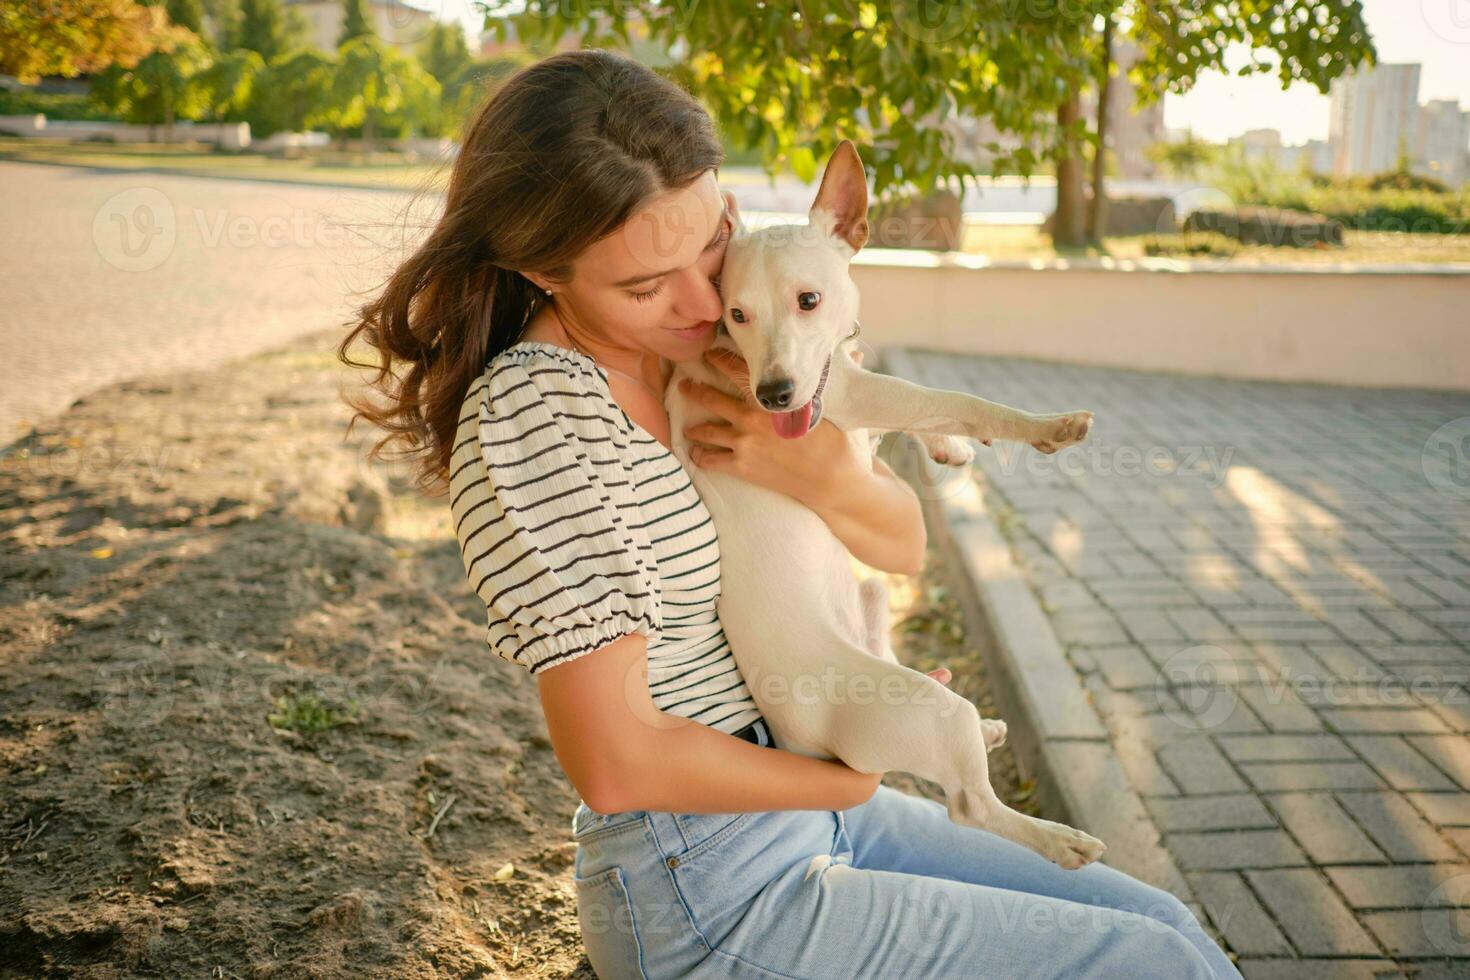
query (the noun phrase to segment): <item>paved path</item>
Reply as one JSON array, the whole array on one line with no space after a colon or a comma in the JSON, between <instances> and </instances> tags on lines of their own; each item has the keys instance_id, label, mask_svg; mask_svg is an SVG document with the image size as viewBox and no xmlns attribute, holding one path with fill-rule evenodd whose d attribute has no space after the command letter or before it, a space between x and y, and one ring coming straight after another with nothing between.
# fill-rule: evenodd
<instances>
[{"instance_id":1,"label":"paved path","mask_svg":"<svg viewBox=\"0 0 1470 980\"><path fill-rule=\"evenodd\" d=\"M1037 410L1095 409L1099 419L1090 442L1052 457L1007 447L981 451L974 477L1077 672L1103 716L1119 761L1154 818L1168 850L1249 977L1364 977L1417 967L1419 977L1470 976L1470 492L1470 395L1225 381L913 352L914 379Z\"/></svg>"},{"instance_id":2,"label":"paved path","mask_svg":"<svg viewBox=\"0 0 1470 980\"><path fill-rule=\"evenodd\" d=\"M371 284L402 237L394 227L409 200L407 195L161 175L108 173L79 168L0 163L0 212L5 230L0 260L0 447L26 432L31 421L62 411L76 398L118 380L184 368L204 367L282 344L296 336L347 319L355 291Z\"/></svg>"}]
</instances>

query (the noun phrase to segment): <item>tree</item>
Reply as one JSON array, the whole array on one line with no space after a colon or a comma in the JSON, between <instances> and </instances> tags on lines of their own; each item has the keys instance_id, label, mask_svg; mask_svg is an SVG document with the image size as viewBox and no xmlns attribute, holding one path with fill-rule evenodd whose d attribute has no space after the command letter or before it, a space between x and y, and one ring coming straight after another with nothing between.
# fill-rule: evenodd
<instances>
[{"instance_id":1,"label":"tree","mask_svg":"<svg viewBox=\"0 0 1470 980\"><path fill-rule=\"evenodd\" d=\"M232 50L239 46L234 42L239 34L239 25L240 17L239 0L201 0L205 18L209 31L210 39L218 50Z\"/></svg>"},{"instance_id":2,"label":"tree","mask_svg":"<svg viewBox=\"0 0 1470 980\"><path fill-rule=\"evenodd\" d=\"M204 117L217 121L236 121L242 117L251 101L254 84L264 68L264 63L259 54L249 49L238 49L217 55L210 66L200 73L198 80L207 103Z\"/></svg>"},{"instance_id":3,"label":"tree","mask_svg":"<svg viewBox=\"0 0 1470 980\"><path fill-rule=\"evenodd\" d=\"M1172 176L1189 178L1194 176L1202 169L1215 161L1218 151L1216 146L1189 133L1183 140L1157 143L1147 148L1146 152L1150 159Z\"/></svg>"},{"instance_id":4,"label":"tree","mask_svg":"<svg viewBox=\"0 0 1470 980\"><path fill-rule=\"evenodd\" d=\"M381 127L410 128L435 116L440 90L439 83L414 61L372 35L345 42L338 50L339 64L332 77L329 108L325 115L339 132L361 126L363 138L371 149Z\"/></svg>"},{"instance_id":5,"label":"tree","mask_svg":"<svg viewBox=\"0 0 1470 980\"><path fill-rule=\"evenodd\" d=\"M907 184L925 192L942 180L974 177L977 164L957 152L954 134L943 125L955 114L988 119L1003 133L1017 137L1008 148L991 143L992 171L1034 172L1041 153L1056 161L1064 181L1058 200L1076 212L1058 215L1059 244L1085 242L1081 187L1088 130L1079 110L1081 94L1098 85L1104 24L1143 49L1144 58L1129 74L1143 92L1185 91L1204 69L1222 66L1226 47L1235 41L1278 56L1282 76L1325 82L1370 50L1358 0L1222 0L1205 6L1193 0L1000 0L961 3L938 0L767 0L754 9L745 0L579 0L486 0L489 22L505 37L510 24L521 39L547 44L574 30L590 45L628 47L636 24L652 40L685 53L671 74L708 104L726 131L759 148L767 170L789 168L807 180L816 174L816 162L847 137L862 145L878 191ZM1075 229L1069 242L1059 235Z\"/></svg>"},{"instance_id":6,"label":"tree","mask_svg":"<svg viewBox=\"0 0 1470 980\"><path fill-rule=\"evenodd\" d=\"M1109 131L1114 60L1113 48L1114 22L1113 17L1105 17L1100 44L1097 92L1096 127L1097 141L1094 147L1091 208L1086 223L1086 235L1092 243L1100 245L1106 232L1107 198L1105 191L1107 148L1106 137Z\"/></svg>"},{"instance_id":7,"label":"tree","mask_svg":"<svg viewBox=\"0 0 1470 980\"><path fill-rule=\"evenodd\" d=\"M164 127L166 140L171 139L176 119L197 119L209 109L209 95L201 77L211 62L208 50L199 38L185 28L170 26L157 39L155 49L130 69L115 65L102 72L93 82L92 97L104 107L119 113L129 122Z\"/></svg>"},{"instance_id":8,"label":"tree","mask_svg":"<svg viewBox=\"0 0 1470 980\"><path fill-rule=\"evenodd\" d=\"M171 22L176 25L187 29L202 38L205 34L203 26L204 11L200 0L166 0L165 9Z\"/></svg>"},{"instance_id":9,"label":"tree","mask_svg":"<svg viewBox=\"0 0 1470 980\"><path fill-rule=\"evenodd\" d=\"M419 62L426 71L439 82L441 92L434 119L425 121L423 130L427 135L440 136L457 129L461 114L461 91L471 77L471 71L475 66L465 42L464 31L459 25L435 20L416 52Z\"/></svg>"},{"instance_id":10,"label":"tree","mask_svg":"<svg viewBox=\"0 0 1470 980\"><path fill-rule=\"evenodd\" d=\"M477 107L517 71L536 60L535 56L526 50L510 51L479 61L468 63L457 77L444 84L441 99L441 118L433 135L457 136L466 122L471 119Z\"/></svg>"},{"instance_id":11,"label":"tree","mask_svg":"<svg viewBox=\"0 0 1470 980\"><path fill-rule=\"evenodd\" d=\"M465 39L464 30L458 25L436 20L417 49L417 56L424 69L444 86L446 96L457 92L467 69L473 64Z\"/></svg>"},{"instance_id":12,"label":"tree","mask_svg":"<svg viewBox=\"0 0 1470 980\"><path fill-rule=\"evenodd\" d=\"M1276 73L1284 88L1295 81L1308 81L1326 95L1333 79L1376 56L1362 13L1361 0L1223 0L1205 5L1193 0L1097 0L1088 15L1102 22L1099 34L1101 79L1109 78L1112 70L1112 39L1115 31L1128 39L1140 55L1129 71L1141 104L1153 103L1167 92L1186 93L1204 71L1228 71L1227 56L1237 45L1249 49L1249 63L1232 73L1239 75ZM1108 134L1107 99L1099 98L1094 150L1102 158ZM1093 200L1099 209L1106 196L1105 169L1099 164L1094 173ZM1095 241L1101 238L1101 210L1090 230ZM1057 228L1065 226L1058 214Z\"/></svg>"},{"instance_id":13,"label":"tree","mask_svg":"<svg viewBox=\"0 0 1470 980\"><path fill-rule=\"evenodd\" d=\"M43 0L8 0L0 5L0 73L12 75L22 83L33 84L46 75L71 77L98 72L114 64L131 68L151 51L154 36L164 23L164 11L149 9L130 0L69 0L65 5Z\"/></svg>"},{"instance_id":14,"label":"tree","mask_svg":"<svg viewBox=\"0 0 1470 980\"><path fill-rule=\"evenodd\" d=\"M240 0L237 30L228 47L248 49L257 52L267 64L291 47L291 39L280 0Z\"/></svg>"},{"instance_id":15,"label":"tree","mask_svg":"<svg viewBox=\"0 0 1470 980\"><path fill-rule=\"evenodd\" d=\"M344 8L344 17L342 31L338 41L339 47L347 42L359 37L376 35L367 19L364 8L363 0L343 0Z\"/></svg>"},{"instance_id":16,"label":"tree","mask_svg":"<svg viewBox=\"0 0 1470 980\"><path fill-rule=\"evenodd\" d=\"M1053 152L1056 170L1056 207L1052 227L1052 238L1059 247L1078 247L1085 243L1087 232L1083 207L1084 201L1084 161L1082 151L1085 127L1078 90L1074 87L1058 109L1058 136Z\"/></svg>"},{"instance_id":17,"label":"tree","mask_svg":"<svg viewBox=\"0 0 1470 980\"><path fill-rule=\"evenodd\" d=\"M874 175L876 192L909 187L926 192L942 181L975 177L979 162L957 153L949 119L959 114L992 119L1002 131L1023 137L1015 147L989 146L995 172L1011 168L1030 174L1039 161L1033 145L1052 146L1068 79L1089 74L1085 53L1063 41L1077 26L1054 16L1038 2L936 3L929 0L768 0L755 10L746 0L673 1L588 0L568 5L555 0L488 0L489 26L533 44L551 45L569 31L580 33L587 45L629 47L635 30L666 48L678 47L684 55L667 73L704 100L725 130L759 153L768 170L790 169L806 180L815 176L818 162L846 138L859 144Z\"/></svg>"},{"instance_id":18,"label":"tree","mask_svg":"<svg viewBox=\"0 0 1470 980\"><path fill-rule=\"evenodd\" d=\"M279 57L265 68L252 87L248 116L253 130L265 135L280 131L299 132L328 123L331 102L329 95L336 64L332 58L315 48L299 48Z\"/></svg>"}]
</instances>

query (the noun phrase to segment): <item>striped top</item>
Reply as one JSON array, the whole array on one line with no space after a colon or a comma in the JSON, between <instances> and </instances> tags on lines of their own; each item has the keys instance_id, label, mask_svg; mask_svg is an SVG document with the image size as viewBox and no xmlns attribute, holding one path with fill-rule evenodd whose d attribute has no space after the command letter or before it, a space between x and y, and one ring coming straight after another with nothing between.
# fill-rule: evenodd
<instances>
[{"instance_id":1,"label":"striped top","mask_svg":"<svg viewBox=\"0 0 1470 980\"><path fill-rule=\"evenodd\" d=\"M605 370L581 352L540 341L521 341L493 358L465 396L451 460L449 488L453 521L470 583L487 606L487 642L492 653L536 673L589 654L632 631L648 637L648 686L657 708L733 734L761 717L731 652L715 609L720 592L720 553L714 524L678 458L628 416L612 397Z\"/></svg>"}]
</instances>

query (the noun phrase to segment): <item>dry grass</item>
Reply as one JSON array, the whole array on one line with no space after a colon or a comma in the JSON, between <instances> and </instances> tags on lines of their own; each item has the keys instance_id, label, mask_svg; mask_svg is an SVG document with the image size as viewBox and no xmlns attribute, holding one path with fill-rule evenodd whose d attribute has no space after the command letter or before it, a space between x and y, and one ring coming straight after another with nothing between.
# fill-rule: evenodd
<instances>
[{"instance_id":1,"label":"dry grass","mask_svg":"<svg viewBox=\"0 0 1470 980\"><path fill-rule=\"evenodd\" d=\"M1154 256L1228 263L1245 266L1265 266L1336 263L1359 264L1449 264L1470 263L1470 235L1432 235L1348 230L1345 248L1283 248L1245 245L1218 235L1200 234L1149 235L1105 239L1104 248L1062 253L1072 258L1078 255L1132 259ZM971 225L965 229L963 251L1000 260L1026 260L1058 258L1059 252L1039 227Z\"/></svg>"}]
</instances>

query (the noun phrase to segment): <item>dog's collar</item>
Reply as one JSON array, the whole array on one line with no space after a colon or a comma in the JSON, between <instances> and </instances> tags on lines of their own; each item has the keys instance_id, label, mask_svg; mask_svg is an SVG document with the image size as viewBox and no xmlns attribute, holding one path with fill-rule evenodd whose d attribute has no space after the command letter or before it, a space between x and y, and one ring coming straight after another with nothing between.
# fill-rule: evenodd
<instances>
[{"instance_id":1,"label":"dog's collar","mask_svg":"<svg viewBox=\"0 0 1470 980\"><path fill-rule=\"evenodd\" d=\"M812 415L808 431L819 423L822 411L822 403L821 398L829 373L832 355L830 353L825 364L815 392L811 400L812 410Z\"/></svg>"},{"instance_id":2,"label":"dog's collar","mask_svg":"<svg viewBox=\"0 0 1470 980\"><path fill-rule=\"evenodd\" d=\"M812 416L809 428L815 428L821 418L822 406L821 397L828 379L832 357L830 353L827 358L815 392L811 400L812 408ZM853 332L844 341L858 336L861 329L860 322L855 319Z\"/></svg>"}]
</instances>

